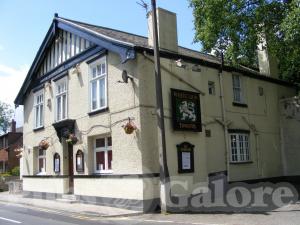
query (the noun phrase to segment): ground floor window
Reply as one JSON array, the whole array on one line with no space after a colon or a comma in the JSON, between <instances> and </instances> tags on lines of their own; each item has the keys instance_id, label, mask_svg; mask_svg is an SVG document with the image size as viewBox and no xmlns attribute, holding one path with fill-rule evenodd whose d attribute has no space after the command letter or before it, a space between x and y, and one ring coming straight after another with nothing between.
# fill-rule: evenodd
<instances>
[{"instance_id":1,"label":"ground floor window","mask_svg":"<svg viewBox=\"0 0 300 225\"><path fill-rule=\"evenodd\" d=\"M5 173L6 172L8 167L7 162L8 161L0 161L0 173Z\"/></svg>"},{"instance_id":2,"label":"ground floor window","mask_svg":"<svg viewBox=\"0 0 300 225\"><path fill-rule=\"evenodd\" d=\"M54 156L54 171L55 173L59 173L60 171L60 155L57 153L55 153Z\"/></svg>"},{"instance_id":3,"label":"ground floor window","mask_svg":"<svg viewBox=\"0 0 300 225\"><path fill-rule=\"evenodd\" d=\"M95 172L98 173L111 173L112 171L112 141L111 137L103 137L99 138L96 138L94 141L95 162Z\"/></svg>"},{"instance_id":4,"label":"ground floor window","mask_svg":"<svg viewBox=\"0 0 300 225\"><path fill-rule=\"evenodd\" d=\"M247 133L230 133L231 152L231 162L243 162L250 161L249 144L249 134Z\"/></svg>"},{"instance_id":5,"label":"ground floor window","mask_svg":"<svg viewBox=\"0 0 300 225\"><path fill-rule=\"evenodd\" d=\"M46 150L40 149L38 151L38 174L45 174L46 172Z\"/></svg>"}]
</instances>

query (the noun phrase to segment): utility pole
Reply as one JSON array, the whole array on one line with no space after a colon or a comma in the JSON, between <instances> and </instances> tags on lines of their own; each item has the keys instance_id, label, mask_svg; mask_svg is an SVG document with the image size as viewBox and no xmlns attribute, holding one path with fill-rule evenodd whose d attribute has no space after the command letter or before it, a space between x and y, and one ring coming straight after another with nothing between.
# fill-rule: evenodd
<instances>
[{"instance_id":1,"label":"utility pole","mask_svg":"<svg viewBox=\"0 0 300 225\"><path fill-rule=\"evenodd\" d=\"M156 10L156 0L151 0L152 8L152 19L153 31L154 53L155 72L156 90L156 106L158 126L158 145L159 151L160 173L160 192L161 212L167 212L167 197L169 189L167 186L169 185L169 173L167 163L166 143L165 134L164 111L163 105L162 86L161 78L160 63L160 57L158 39L157 19Z\"/></svg>"}]
</instances>

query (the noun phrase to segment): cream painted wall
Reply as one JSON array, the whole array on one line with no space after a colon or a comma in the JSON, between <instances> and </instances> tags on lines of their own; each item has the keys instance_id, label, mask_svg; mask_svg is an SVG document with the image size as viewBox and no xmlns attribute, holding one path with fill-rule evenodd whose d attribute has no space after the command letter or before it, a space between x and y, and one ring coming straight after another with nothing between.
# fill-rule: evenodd
<instances>
[{"instance_id":1,"label":"cream painted wall","mask_svg":"<svg viewBox=\"0 0 300 225\"><path fill-rule=\"evenodd\" d=\"M137 200L141 200L157 198L159 197L158 182L157 178L146 178L142 179L138 178L122 178L118 179L114 178L108 179L110 178L101 179L79 178L75 178L74 183L75 188L74 193L75 195L92 196L98 196L110 198L133 199Z\"/></svg>"},{"instance_id":2,"label":"cream painted wall","mask_svg":"<svg viewBox=\"0 0 300 225\"><path fill-rule=\"evenodd\" d=\"M109 111L91 116L88 115L89 109L89 91L88 65L84 62L80 64L81 74L77 75L70 70L68 76L68 118L76 120L76 135L81 140L73 147L74 158L78 149L83 149L85 156L85 174L90 174L94 172L94 162L93 141L94 137L99 136L111 135L113 140L113 172L118 174L123 173L134 174L142 172L141 157L141 152L139 146L139 139L138 132L134 135L126 135L121 126L126 123L128 117L133 117L136 125L140 129L140 123L137 92L138 83L138 79L134 78L134 84L130 83L126 84L117 82L121 79L122 70L126 69L131 76L135 77L135 62L131 62L124 65L120 63L119 57L113 53L107 54L108 66L108 99ZM56 151L62 156L63 152L61 144L52 125L54 122L54 105L55 103L53 93L54 85L52 81L51 88L49 86L44 88L45 96L45 106L44 129L40 131L33 131L33 95L32 91L26 99L24 110L24 143L25 147L24 164L24 175L32 175L36 173L33 168L34 160L33 147L37 145L42 139L47 138L50 142L50 146L47 152L47 166L46 173L49 175L54 175L53 168L53 156ZM51 107L46 106L48 101L51 101ZM97 126L88 133L87 131L95 125ZM61 162L67 164L66 158ZM67 169L61 174L67 174ZM126 156L126 161L122 159Z\"/></svg>"},{"instance_id":3,"label":"cream painted wall","mask_svg":"<svg viewBox=\"0 0 300 225\"><path fill-rule=\"evenodd\" d=\"M181 68L177 67L174 60L162 58L161 61L165 116L167 146L168 158L168 164L171 176L176 176L176 179L181 176L190 181L189 184L207 180L207 174L227 170L226 165L226 154L224 136L224 129L222 125L215 120L222 120L222 111L220 98L219 71L216 69L201 66L201 72L195 72L191 69L194 64L185 62L186 68ZM255 179L265 177L282 176L282 166L279 121L279 100L285 96L294 96L296 93L295 89L253 78L242 76L243 90L245 98L246 108L233 106L232 73L224 71L223 74L223 81L225 104L227 118L231 123L228 129L242 129L250 131L250 152L251 162L246 164L230 164L229 174L232 181L238 180ZM171 109L170 88L175 88L189 91L204 92L204 95L200 96L203 126L203 132L199 133L173 131L171 121ZM137 60L142 72L149 75L140 80L140 88L145 91L140 95L140 103L146 105L155 106L155 96L153 62L152 56L148 55L139 55ZM195 145L195 173L189 174L181 175L177 173L177 158L176 145L184 141L188 141ZM208 81L214 81L216 91L215 95L208 95ZM155 109L153 108L152 112L153 117L144 117L144 120L148 121L149 127L155 120ZM205 137L205 129L211 130L211 137ZM262 96L259 95L259 88L262 87L264 92ZM156 134L151 136L151 140L157 138ZM151 146L145 146L146 149Z\"/></svg>"},{"instance_id":4,"label":"cream painted wall","mask_svg":"<svg viewBox=\"0 0 300 225\"><path fill-rule=\"evenodd\" d=\"M62 194L67 193L68 187L68 178L27 178L23 180L23 190L27 191L38 192L55 193Z\"/></svg>"},{"instance_id":5,"label":"cream painted wall","mask_svg":"<svg viewBox=\"0 0 300 225\"><path fill-rule=\"evenodd\" d=\"M69 93L68 97L69 119L76 119L76 135L80 140L74 147L74 159L78 149L83 150L85 159L85 169L83 174L94 174L94 160L93 141L95 137L111 135L113 142L113 160L112 165L114 174L136 174L159 173L159 168L155 90L154 74L152 56L137 54L137 58L124 64L120 63L119 56L109 52L107 56L108 64L108 111L89 117L89 91L88 66L84 61L80 65L81 74L74 74L71 69L68 74ZM201 66L201 72L196 72L191 69L193 64L186 62L187 68L178 68L173 60L161 58L162 76L168 162L171 180L180 180L188 182L188 193L190 193L195 183L206 182L208 174L226 170L226 153L223 126L216 120L221 120L222 116L218 70ZM235 165L230 165L230 180L241 180L282 175L282 163L280 147L279 111L279 98L293 96L296 90L264 81L242 76L242 80L246 99L247 108L233 106L232 74L224 71L223 80L226 112L227 118L231 123L229 128L250 130L250 151L252 163ZM45 129L33 133L33 93L31 92L26 99L24 109L24 142L25 148L24 159L24 175L34 175L36 171L36 157L33 149L43 138L48 137L51 144L47 152L47 175L54 175L53 168L53 156L56 151L61 155L62 170L61 174L67 174L68 156L58 139L52 125L54 121L54 107L53 84L52 89L48 86L44 88L46 102L50 99L51 107L45 106ZM200 97L203 127L203 131L198 133L173 131L171 117L171 107L170 88L174 88L202 93ZM194 146L195 172L190 174L178 174L176 145L184 141L191 142ZM125 124L128 117L133 117L138 129L134 135L126 135L121 126ZM131 197L149 198L158 196L158 183L154 184L155 195L141 190ZM106 180L110 185L111 195L120 196L118 188L121 184L116 181ZM89 194L83 188L83 182L87 179L77 179L75 183L76 194ZM120 83L121 75L124 69L134 78L128 84ZM208 95L208 80L215 83L216 95ZM176 195L186 194L183 190L175 188L171 191ZM264 87L264 96L258 96L258 87ZM145 187L145 182L138 180L136 184L139 188ZM87 181L94 184L95 188L102 184L91 179ZM205 129L211 130L211 137L205 137ZM100 197L104 192L90 191Z\"/></svg>"},{"instance_id":6,"label":"cream painted wall","mask_svg":"<svg viewBox=\"0 0 300 225\"><path fill-rule=\"evenodd\" d=\"M295 105L295 101L299 103L299 100L293 98L287 99L282 99L280 108L281 116L281 127L282 147L284 173L284 175L289 176L294 176L300 174L300 162L299 164L300 156L300 141L299 137L300 123L300 108Z\"/></svg>"}]
</instances>

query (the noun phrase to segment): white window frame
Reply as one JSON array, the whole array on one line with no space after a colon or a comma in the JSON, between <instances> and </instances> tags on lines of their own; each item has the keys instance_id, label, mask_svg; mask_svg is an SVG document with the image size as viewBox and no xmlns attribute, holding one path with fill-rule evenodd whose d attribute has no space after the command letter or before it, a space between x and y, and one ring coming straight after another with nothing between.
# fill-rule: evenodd
<instances>
[{"instance_id":1,"label":"white window frame","mask_svg":"<svg viewBox=\"0 0 300 225\"><path fill-rule=\"evenodd\" d=\"M62 121L68 119L68 81L67 76L65 77L60 79L56 81L55 82L55 111L54 109L55 115L54 114L55 119L55 123L56 122ZM64 91L58 93L58 90L57 90L60 85L64 84L65 82L65 90L62 90ZM64 107L63 102L62 100L64 95L66 96L65 107L65 116L63 119L63 113ZM57 114L59 114L58 109L58 99L62 99L60 101L60 109L61 107L60 115Z\"/></svg>"},{"instance_id":2,"label":"white window frame","mask_svg":"<svg viewBox=\"0 0 300 225\"><path fill-rule=\"evenodd\" d=\"M249 133L245 133L239 132L241 133L236 132L238 133L229 133L231 151L230 160L231 163L250 162L250 135Z\"/></svg>"},{"instance_id":3,"label":"white window frame","mask_svg":"<svg viewBox=\"0 0 300 225\"><path fill-rule=\"evenodd\" d=\"M233 102L240 103L245 103L244 95L243 91L243 87L242 78L240 75L234 74L232 76L233 95Z\"/></svg>"},{"instance_id":4,"label":"white window frame","mask_svg":"<svg viewBox=\"0 0 300 225\"><path fill-rule=\"evenodd\" d=\"M38 156L37 158L38 162L37 161L38 168L38 175L45 175L46 173L46 150L42 150L38 149L38 154L37 152ZM43 166L44 171L42 170L43 171L39 171L40 165L39 166L40 162L40 159L42 159L43 161L44 168ZM41 155L40 156L39 151L43 151L43 155Z\"/></svg>"},{"instance_id":5,"label":"white window frame","mask_svg":"<svg viewBox=\"0 0 300 225\"><path fill-rule=\"evenodd\" d=\"M92 112L107 108L108 95L107 92L107 58L108 57L104 56L89 65L89 111ZM104 79L104 90L104 100L105 102L103 106L99 105L101 104L100 93L100 80L101 80ZM96 106L97 107L93 108L93 92L92 85L95 81L96 83ZM102 68L100 74L98 74L97 66L100 66L101 69L103 64L104 64L105 72L102 72ZM96 75L97 76L93 77L93 69L96 68Z\"/></svg>"},{"instance_id":6,"label":"white window frame","mask_svg":"<svg viewBox=\"0 0 300 225\"><path fill-rule=\"evenodd\" d=\"M34 113L34 129L36 129L40 128L44 126L44 90L40 90L40 91L34 93ZM37 113L38 111L38 115Z\"/></svg>"},{"instance_id":7,"label":"white window frame","mask_svg":"<svg viewBox=\"0 0 300 225\"><path fill-rule=\"evenodd\" d=\"M113 173L113 171L112 169L108 169L108 151L112 151L112 146L108 146L108 138L112 136L107 136L105 137L96 137L94 140L94 169L95 173L107 174L108 173ZM97 152L104 152L105 162L106 168L103 169L105 170L97 170L97 166L96 163L97 161L96 156ZM96 148L96 140L99 139L105 139L105 145L104 147L100 147ZM113 161L114 160L112 160L111 165ZM112 153L113 155L113 152Z\"/></svg>"}]
</instances>

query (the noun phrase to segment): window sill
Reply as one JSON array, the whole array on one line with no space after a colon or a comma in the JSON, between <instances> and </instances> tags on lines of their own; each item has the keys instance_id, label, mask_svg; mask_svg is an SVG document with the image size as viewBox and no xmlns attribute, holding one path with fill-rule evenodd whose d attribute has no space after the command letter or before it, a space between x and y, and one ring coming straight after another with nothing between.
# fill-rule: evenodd
<instances>
[{"instance_id":1,"label":"window sill","mask_svg":"<svg viewBox=\"0 0 300 225\"><path fill-rule=\"evenodd\" d=\"M231 104L234 106L247 108L248 106L248 105L244 103L234 102Z\"/></svg>"},{"instance_id":2,"label":"window sill","mask_svg":"<svg viewBox=\"0 0 300 225\"><path fill-rule=\"evenodd\" d=\"M95 173L93 174L98 175L108 175L113 174L113 170L108 170L104 171L95 171Z\"/></svg>"},{"instance_id":3,"label":"window sill","mask_svg":"<svg viewBox=\"0 0 300 225\"><path fill-rule=\"evenodd\" d=\"M44 126L36 128L34 128L33 131L36 132L44 129Z\"/></svg>"},{"instance_id":4,"label":"window sill","mask_svg":"<svg viewBox=\"0 0 300 225\"><path fill-rule=\"evenodd\" d=\"M37 176L46 176L47 175L46 172L40 172L35 175Z\"/></svg>"},{"instance_id":5,"label":"window sill","mask_svg":"<svg viewBox=\"0 0 300 225\"><path fill-rule=\"evenodd\" d=\"M254 162L252 161L243 161L239 162L230 162L230 164L250 164Z\"/></svg>"},{"instance_id":6,"label":"window sill","mask_svg":"<svg viewBox=\"0 0 300 225\"><path fill-rule=\"evenodd\" d=\"M107 107L105 108L93 111L88 113L89 116L91 116L105 112L106 112L110 109Z\"/></svg>"}]
</instances>

